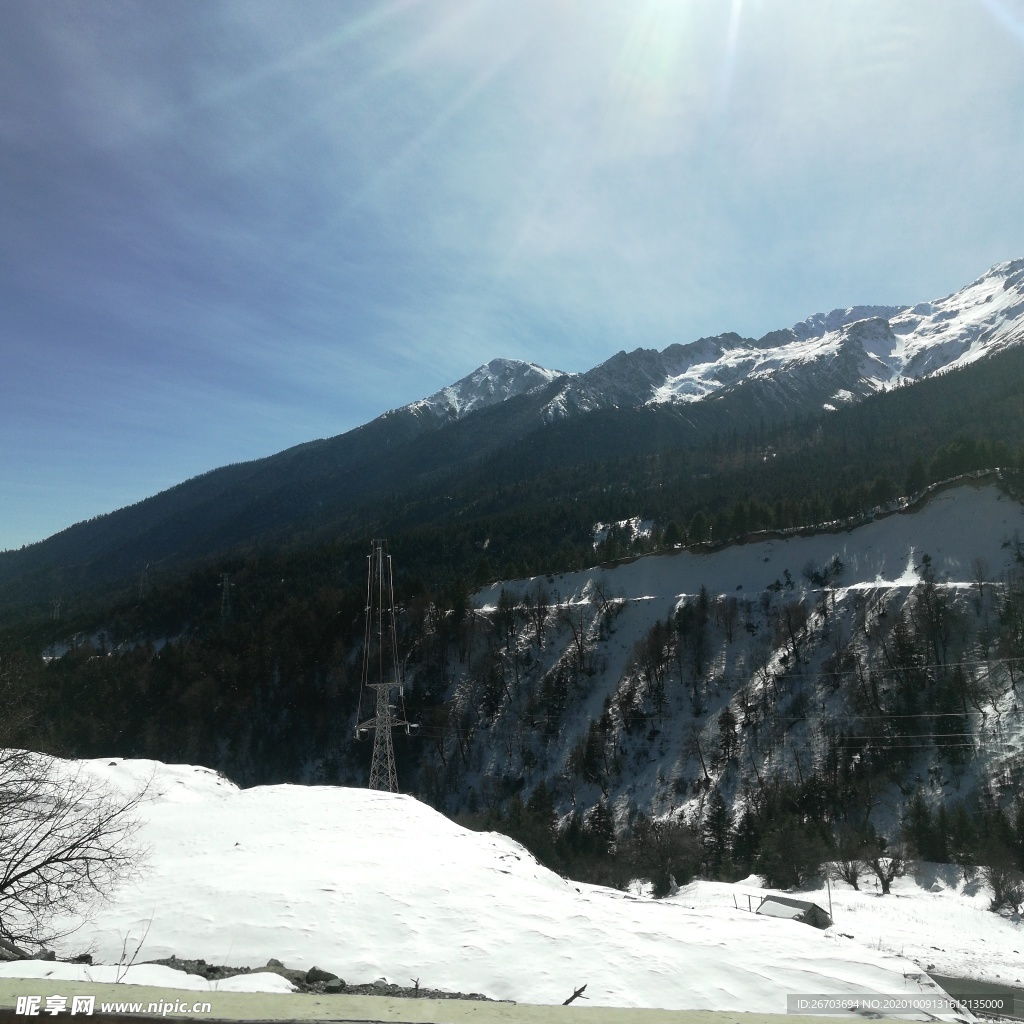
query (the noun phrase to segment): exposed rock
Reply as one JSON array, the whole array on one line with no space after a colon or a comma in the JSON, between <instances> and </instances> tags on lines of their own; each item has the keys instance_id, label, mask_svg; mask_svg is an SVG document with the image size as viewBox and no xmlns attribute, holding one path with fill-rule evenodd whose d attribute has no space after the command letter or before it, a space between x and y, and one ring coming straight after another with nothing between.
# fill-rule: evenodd
<instances>
[{"instance_id":1,"label":"exposed rock","mask_svg":"<svg viewBox=\"0 0 1024 1024\"><path fill-rule=\"evenodd\" d=\"M6 939L0 938L0 961L5 961L25 959L29 959L30 955L18 946Z\"/></svg>"},{"instance_id":2,"label":"exposed rock","mask_svg":"<svg viewBox=\"0 0 1024 1024\"><path fill-rule=\"evenodd\" d=\"M309 991L310 987L306 980L307 972L282 966L269 966L263 968L256 968L252 973L274 973L286 979L302 991Z\"/></svg>"},{"instance_id":3,"label":"exposed rock","mask_svg":"<svg viewBox=\"0 0 1024 1024\"><path fill-rule=\"evenodd\" d=\"M363 985L350 985L332 973L314 966L306 971L288 968L279 959L271 958L265 967L249 968L209 964L203 959L188 960L171 957L147 962L160 964L211 980L218 980L244 974L259 973L274 973L289 980L300 992L313 993L359 995L376 995L400 998L455 999L479 1001L491 1001L489 997L478 993L449 992L421 987L402 987L383 978ZM78 962L89 962L78 958Z\"/></svg>"},{"instance_id":4,"label":"exposed rock","mask_svg":"<svg viewBox=\"0 0 1024 1024\"><path fill-rule=\"evenodd\" d=\"M308 984L312 984L320 982L326 982L334 980L338 980L338 976L330 972L319 969L316 965L306 971L305 980Z\"/></svg>"},{"instance_id":5,"label":"exposed rock","mask_svg":"<svg viewBox=\"0 0 1024 1024\"><path fill-rule=\"evenodd\" d=\"M222 965L208 964L204 959L189 960L173 957L148 962L164 965L183 972L199 976L209 980L221 980L241 974L252 973L249 967L235 968Z\"/></svg>"}]
</instances>

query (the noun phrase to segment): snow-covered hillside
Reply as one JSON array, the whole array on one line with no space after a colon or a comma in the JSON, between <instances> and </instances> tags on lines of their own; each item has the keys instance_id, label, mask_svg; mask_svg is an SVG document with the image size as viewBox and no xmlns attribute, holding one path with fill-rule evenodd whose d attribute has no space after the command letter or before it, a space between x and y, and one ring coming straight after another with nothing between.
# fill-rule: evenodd
<instances>
[{"instance_id":1,"label":"snow-covered hillside","mask_svg":"<svg viewBox=\"0 0 1024 1024\"><path fill-rule=\"evenodd\" d=\"M84 763L87 771L119 791L131 792L148 780L141 838L151 852L139 879L120 890L82 929L64 942L62 953L91 949L97 962L115 963L144 938L138 961L177 956L235 965L262 966L272 955L292 967L320 966L355 984L383 977L405 984L415 977L428 986L541 1004L560 1003L584 983L592 1005L785 1012L786 993L913 993L934 991L915 963L876 943L896 913L920 908L921 935L945 912L936 901L905 888L889 900L864 900L855 941L797 923L753 915L735 908L731 886L690 886L672 900L656 901L565 880L539 866L522 847L501 835L467 831L408 796L342 788L279 786L240 790L208 769L104 758ZM988 937L1000 950L1008 935L995 918L978 911L969 930L942 937L950 949ZM52 966L32 962L7 965L0 973L14 977ZM171 984L165 971L158 977L131 976L128 981ZM258 987L258 979L237 979L221 988ZM96 968L79 967L79 976L100 975Z\"/></svg>"},{"instance_id":2,"label":"snow-covered hillside","mask_svg":"<svg viewBox=\"0 0 1024 1024\"><path fill-rule=\"evenodd\" d=\"M755 390L751 400L762 400L763 392L790 403L804 401L808 411L862 398L872 392L972 362L1024 341L1024 259L999 263L969 285L947 297L910 306L855 306L812 315L790 328L774 331L757 341L728 333L666 348L622 351L586 373L568 374L513 360L495 359L458 382L405 408L414 412L427 411L442 419L459 419L473 411L560 381L561 385L545 404L544 417L551 419L606 408L668 403L689 404L742 387Z\"/></svg>"},{"instance_id":3,"label":"snow-covered hillside","mask_svg":"<svg viewBox=\"0 0 1024 1024\"><path fill-rule=\"evenodd\" d=\"M983 786L1008 799L1024 785L1024 723L1013 675L1021 666L1005 658L999 614L1009 573L1020 573L1024 508L996 484L949 486L913 507L851 530L759 538L712 551L682 550L555 576L496 583L474 595L476 610L449 662L448 716L433 743L437 762L420 781L440 807L470 809L546 783L562 816L607 800L621 829L634 810L699 819L713 789L732 803L735 822L748 792L767 776L801 781L812 773L871 786L872 822L893 836L909 793L920 788L933 806L963 798ZM723 727L722 716L728 709L734 725ZM864 814L851 803L845 813Z\"/></svg>"},{"instance_id":4,"label":"snow-covered hillside","mask_svg":"<svg viewBox=\"0 0 1024 1024\"><path fill-rule=\"evenodd\" d=\"M1014 564L1013 540L1024 538L1024 508L991 483L977 486L967 483L940 491L920 505L850 530L793 533L787 536L771 536L710 551L689 549L553 576L546 581L560 603L578 606L600 589L608 596L645 609L646 618L670 612L683 597L695 595L703 584L713 594L734 594L756 599L788 570L796 584L788 592L809 593L819 587L802 575L805 567L825 566L837 556L845 567L834 588L837 601L863 590L911 588L921 582L921 557L928 553L935 576L946 588L974 588L972 564L979 557L987 562L990 580L997 580L1002 571ZM515 595L525 594L545 581L537 577L527 580L497 582L477 592L475 602L478 608L495 610L502 590Z\"/></svg>"}]
</instances>

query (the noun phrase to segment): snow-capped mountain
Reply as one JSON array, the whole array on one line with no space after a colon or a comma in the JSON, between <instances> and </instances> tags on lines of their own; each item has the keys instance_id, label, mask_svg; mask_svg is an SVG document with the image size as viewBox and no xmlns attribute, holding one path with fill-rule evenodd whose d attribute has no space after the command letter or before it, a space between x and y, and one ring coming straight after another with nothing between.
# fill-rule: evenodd
<instances>
[{"instance_id":1,"label":"snow-capped mountain","mask_svg":"<svg viewBox=\"0 0 1024 1024\"><path fill-rule=\"evenodd\" d=\"M500 403L517 395L529 392L571 375L555 370L549 370L532 363L500 358L495 358L452 385L446 386L432 395L411 404L407 408L414 412L429 412L442 420L456 419L482 408Z\"/></svg>"},{"instance_id":2,"label":"snow-capped mountain","mask_svg":"<svg viewBox=\"0 0 1024 1024\"><path fill-rule=\"evenodd\" d=\"M513 360L495 359L458 382L406 408L414 412L429 410L442 420L460 419L475 410L561 382L543 407L543 418L550 420L600 409L692 403L744 389L754 409L797 403L806 411L856 400L876 391L963 365L1024 341L1024 259L997 264L971 284L947 297L911 306L855 306L812 315L789 328L774 331L757 340L729 333L657 350L622 351L583 374L564 373Z\"/></svg>"},{"instance_id":3,"label":"snow-capped mountain","mask_svg":"<svg viewBox=\"0 0 1024 1024\"><path fill-rule=\"evenodd\" d=\"M999 264L954 295L912 306L854 306L808 317L796 325L752 340L731 332L665 348L622 351L585 373L569 373L497 357L458 382L336 437L311 441L260 460L215 469L126 509L74 526L24 551L0 553L0 609L23 601L50 602L55 592L128 576L148 564L168 566L254 542L274 544L300 533L310 537L334 529L346 534L401 493L415 498L406 510L414 518L444 517L453 488L477 487L501 474L551 473L555 490L560 467L616 451L616 458L631 459L655 421L677 441L701 442L719 431L735 431L841 408L878 392L972 363L984 374L985 358L1024 342L1024 259ZM620 427L638 409L646 419L634 436ZM466 506L479 510L479 494ZM585 415L597 411L613 414L604 418Z\"/></svg>"}]
</instances>

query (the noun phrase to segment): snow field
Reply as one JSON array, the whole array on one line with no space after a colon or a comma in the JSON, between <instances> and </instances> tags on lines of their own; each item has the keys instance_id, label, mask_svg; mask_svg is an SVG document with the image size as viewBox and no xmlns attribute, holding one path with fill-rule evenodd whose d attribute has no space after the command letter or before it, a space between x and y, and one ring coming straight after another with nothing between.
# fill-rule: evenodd
<instances>
[{"instance_id":1,"label":"snow field","mask_svg":"<svg viewBox=\"0 0 1024 1024\"><path fill-rule=\"evenodd\" d=\"M877 895L871 875L862 878L860 892L839 881L830 885L834 925L824 933L834 943L848 951L864 947L910 959L920 968L945 977L962 977L1020 988L1024 987L1024 921L1017 916L994 914L988 910L990 896L978 875L966 882L956 866L919 863L905 877L894 879L890 896ZM754 896L753 905L770 890L761 889L757 875L739 883L693 882L665 900L701 911L736 902L746 909L746 893ZM823 884L787 895L813 902L828 910L829 892Z\"/></svg>"},{"instance_id":2,"label":"snow field","mask_svg":"<svg viewBox=\"0 0 1024 1024\"><path fill-rule=\"evenodd\" d=\"M565 880L538 865L522 847L501 835L469 832L409 796L340 788L277 786L240 790L208 769L140 761L85 761L86 770L126 793L149 780L141 837L151 850L144 870L59 948L63 955L90 949L98 962L114 964L146 934L137 962L175 955L234 965L263 966L272 955L293 968L319 966L357 984L384 977L403 985L418 977L422 985L538 1004L559 1004L585 982L591 1005L784 1012L787 992L923 992L913 962L864 945L841 945L813 928L736 911L729 900L692 907L676 901L654 901ZM55 969L54 964L25 962L8 965L4 973ZM98 981L101 968L76 968Z\"/></svg>"}]
</instances>

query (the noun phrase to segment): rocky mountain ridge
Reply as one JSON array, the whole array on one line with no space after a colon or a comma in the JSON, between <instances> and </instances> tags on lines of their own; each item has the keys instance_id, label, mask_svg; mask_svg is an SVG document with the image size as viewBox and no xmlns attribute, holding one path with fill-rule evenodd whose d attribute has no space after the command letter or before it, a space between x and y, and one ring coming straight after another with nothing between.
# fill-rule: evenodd
<instances>
[{"instance_id":1,"label":"rocky mountain ridge","mask_svg":"<svg viewBox=\"0 0 1024 1024\"><path fill-rule=\"evenodd\" d=\"M944 298L908 306L855 306L812 315L789 328L773 331L757 340L727 333L665 348L622 351L585 373L567 373L509 359L495 359L454 384L405 408L410 412L428 410L449 420L461 418L480 408L559 383L556 392L544 405L542 414L548 421L601 409L698 402L745 386L756 400L773 391L790 400L818 401L817 378L824 378L834 386L817 407L855 400L868 394L963 365L1024 341L1024 259L999 263L969 285Z\"/></svg>"}]
</instances>

